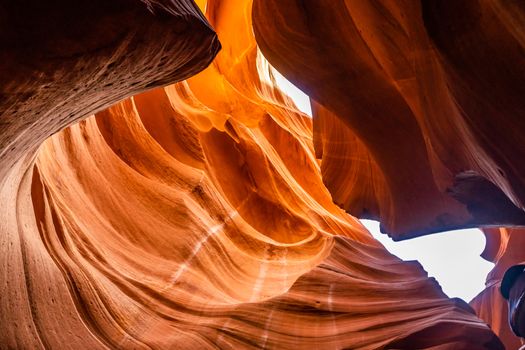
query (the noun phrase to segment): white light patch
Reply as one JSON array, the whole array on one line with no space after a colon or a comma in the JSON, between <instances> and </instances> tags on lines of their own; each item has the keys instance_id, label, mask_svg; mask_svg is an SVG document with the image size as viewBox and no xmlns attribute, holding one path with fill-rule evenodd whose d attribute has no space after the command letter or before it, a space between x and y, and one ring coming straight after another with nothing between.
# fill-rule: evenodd
<instances>
[{"instance_id":1,"label":"white light patch","mask_svg":"<svg viewBox=\"0 0 525 350\"><path fill-rule=\"evenodd\" d=\"M388 251L406 261L413 260L419 261L426 271L439 282L444 292L450 297L458 297L468 302L484 289L486 276L495 265L479 257L486 244L485 236L479 229L468 229L444 232L403 241L395 242L386 235L381 233L379 229L379 222L368 220L360 220L363 225L371 232L373 236L383 244Z\"/></svg>"},{"instance_id":2,"label":"white light patch","mask_svg":"<svg viewBox=\"0 0 525 350\"><path fill-rule=\"evenodd\" d=\"M302 91L294 85L289 81L281 74L274 68L270 64L270 69L280 90L282 91L291 98L299 110L311 117L312 117L312 113L309 96Z\"/></svg>"}]
</instances>

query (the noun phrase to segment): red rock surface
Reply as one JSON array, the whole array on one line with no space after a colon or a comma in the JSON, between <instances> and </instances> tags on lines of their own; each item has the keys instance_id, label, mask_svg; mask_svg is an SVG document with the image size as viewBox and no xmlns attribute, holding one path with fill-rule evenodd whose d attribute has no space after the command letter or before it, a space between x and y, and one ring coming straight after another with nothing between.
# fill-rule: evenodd
<instances>
[{"instance_id":1,"label":"red rock surface","mask_svg":"<svg viewBox=\"0 0 525 350\"><path fill-rule=\"evenodd\" d=\"M501 148L478 141L486 131L473 129L476 114L460 114L468 74L455 63L443 63L444 51L457 61L459 53L439 40L445 30L431 20L451 5L421 8L414 2L316 2L304 2L304 7L295 8L295 2L255 1L245 0L198 1L210 24L192 1L154 1L6 2L0 5L2 61L0 116L0 349L140 349L261 348L296 349L502 349L504 345L464 301L447 298L417 263L401 261L386 251L355 218L344 212L334 201L353 214L379 218L395 237L404 238L445 227L520 221L519 167L503 176L498 169L513 159L492 154ZM315 98L313 123L277 87L257 44L284 74ZM472 304L497 333L502 334L492 299ZM487 8L511 19L519 18L519 5L504 6L495 1ZM495 197L503 215L488 216L486 203ZM502 239L490 241L486 252L501 249ZM445 192L460 171L454 191L458 201ZM510 95L508 108L519 108L517 95ZM521 132L518 124L506 140L511 143ZM481 193L474 208L469 208L474 193ZM468 6L450 10L478 13ZM485 99L490 108L498 108L493 99ZM305 32L305 24L321 33ZM452 80L456 70L465 75Z\"/></svg>"}]
</instances>

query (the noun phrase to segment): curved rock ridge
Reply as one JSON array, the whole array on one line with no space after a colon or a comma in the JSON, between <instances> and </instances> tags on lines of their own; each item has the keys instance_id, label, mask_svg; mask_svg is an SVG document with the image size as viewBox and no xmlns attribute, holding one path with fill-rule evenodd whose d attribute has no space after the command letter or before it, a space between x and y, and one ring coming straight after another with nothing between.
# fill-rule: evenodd
<instances>
[{"instance_id":1,"label":"curved rock ridge","mask_svg":"<svg viewBox=\"0 0 525 350\"><path fill-rule=\"evenodd\" d=\"M83 0L72 2L55 0L44 3L36 0L25 0L15 2L3 1L0 8L0 42L2 49L2 58L0 62L1 82L0 126L2 131L0 142L0 179L4 178L14 163L27 153L33 152L47 137L68 125L107 107L124 98L155 86L160 86L190 77L207 66L220 48L216 35L193 1L181 0L134 1L118 0Z\"/></svg>"},{"instance_id":2,"label":"curved rock ridge","mask_svg":"<svg viewBox=\"0 0 525 350\"><path fill-rule=\"evenodd\" d=\"M448 298L416 262L404 262L387 252L356 219L335 205L321 175L328 163L320 165L316 155L347 154L346 144L367 153L365 144L327 108L315 103L317 113L327 116L311 121L278 88L252 34L252 0L198 1L211 27L192 1L79 2L79 8L52 1L49 8L30 2L0 7L1 16L13 18L13 28L25 21L21 5L33 5L25 11L35 24L24 39L36 38L39 44L18 45L14 30L0 42L11 50L1 69L13 72L2 87L7 99L1 111L0 170L0 348L13 349L245 349L262 348L291 349L504 349L498 338L464 301ZM36 9L56 22L48 41L43 41ZM31 57L25 47L41 45L43 54ZM362 198L373 198L383 191L379 186L362 194ZM148 88L177 81L174 85L143 92ZM381 171L373 185L386 181ZM344 137L343 148L338 148L337 137ZM51 81L51 88L37 88ZM49 50L65 49L49 56ZM322 135L334 135L332 142Z\"/></svg>"},{"instance_id":3,"label":"curved rock ridge","mask_svg":"<svg viewBox=\"0 0 525 350\"><path fill-rule=\"evenodd\" d=\"M110 0L50 1L0 1L0 281L0 349L70 348L81 349L93 349L102 347L101 339L87 329L80 315L83 305L75 305L68 290L62 267L47 252L35 219L35 209L45 203L35 202L35 208L31 199L32 166L37 149L44 140L65 127L138 92L188 78L206 67L213 59L220 47L217 36L192 0L166 0L148 1Z\"/></svg>"},{"instance_id":4,"label":"curved rock ridge","mask_svg":"<svg viewBox=\"0 0 525 350\"><path fill-rule=\"evenodd\" d=\"M486 226L524 226L525 165L517 159L525 157L525 148L521 146L525 131L524 66L523 51L525 47L525 4L521 1L490 0L428 1L299 1L255 0L253 9L254 31L262 51L272 65L320 105L314 112L317 155L322 159L323 178L335 201L353 216L380 220L385 231L398 240L429 233L467 227Z\"/></svg>"}]
</instances>

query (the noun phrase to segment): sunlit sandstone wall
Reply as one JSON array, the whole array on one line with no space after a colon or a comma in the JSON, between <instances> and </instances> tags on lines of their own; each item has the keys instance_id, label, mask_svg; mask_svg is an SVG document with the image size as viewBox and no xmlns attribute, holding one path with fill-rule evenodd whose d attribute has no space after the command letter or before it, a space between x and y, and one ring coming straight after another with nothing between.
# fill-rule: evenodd
<instances>
[{"instance_id":1,"label":"sunlit sandstone wall","mask_svg":"<svg viewBox=\"0 0 525 350\"><path fill-rule=\"evenodd\" d=\"M122 76L114 79L119 93L110 98L102 88L110 79L97 67L78 76L93 81L78 94L60 79L54 80L59 107L42 107L50 116L33 119L28 129L4 112L2 122L16 125L5 129L9 145L30 145L15 152L4 147L0 190L2 254L0 343L7 348L237 348L466 349L502 349L498 339L464 302L447 299L433 280L429 280L418 264L403 262L389 254L355 219L337 208L323 182L312 138L312 121L300 112L274 86L264 58L260 54L252 34L251 1L199 2L224 47L210 67L184 82L134 96L56 134L41 146L33 167L34 148L54 132L125 96L157 84L183 79L205 67L219 48L216 40L196 8L185 2L168 3L176 20L194 20L203 26L203 42L188 40L200 31L156 35L139 41L147 47L159 41L148 56L131 56ZM172 27L172 17L159 15L158 2L151 4L154 15L142 4L145 16L153 21L161 18ZM111 76L114 51L108 49L109 54L101 57L102 66ZM167 65L152 58L161 50L170 50L167 60ZM130 80L144 73L136 90ZM179 47L161 41L175 38L182 43ZM31 99L50 103L45 93ZM86 99L86 109L70 109ZM180 60L191 62L188 67L174 64ZM188 11L180 18L174 9ZM126 47L117 52L128 58ZM359 139L347 138L361 148ZM61 124L44 123L59 118Z\"/></svg>"}]
</instances>

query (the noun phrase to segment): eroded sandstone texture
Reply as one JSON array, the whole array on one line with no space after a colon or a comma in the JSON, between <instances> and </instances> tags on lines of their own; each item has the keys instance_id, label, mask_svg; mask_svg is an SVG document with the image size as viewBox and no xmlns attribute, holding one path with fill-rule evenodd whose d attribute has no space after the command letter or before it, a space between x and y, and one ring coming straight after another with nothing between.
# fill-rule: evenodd
<instances>
[{"instance_id":1,"label":"eroded sandstone texture","mask_svg":"<svg viewBox=\"0 0 525 350\"><path fill-rule=\"evenodd\" d=\"M481 51L480 64L461 69L463 51L442 39L448 30L464 30L467 41L480 50L489 35L503 31L497 23L515 23L503 33L513 51L520 47L520 4L490 1L449 9L449 2L421 7L416 2L258 1L244 0L198 1L210 24L191 0L0 2L1 75L0 132L0 349L190 349L213 348L342 349L504 349L486 322L509 343L491 287L473 303L483 322L465 302L447 298L416 262L403 262L389 253L351 216L333 202L356 215L381 218L387 230L399 239L448 227L483 224L518 223L522 217L520 167L505 147L512 142L521 156L518 85L502 109L483 87L469 88L475 78L494 85L500 98L520 76L519 66L509 66L515 80L498 78ZM276 88L271 71L257 44L273 63L315 99L313 122ZM484 256L499 261L517 259L502 229L494 231ZM484 129L500 117L514 128L509 136L494 144ZM485 31L481 40L462 26L440 26L441 16L452 22L460 14ZM486 77L476 75L477 69L487 69ZM480 196L472 209L473 193ZM472 104L484 96L477 110ZM508 55L518 63L517 52Z\"/></svg>"}]
</instances>

